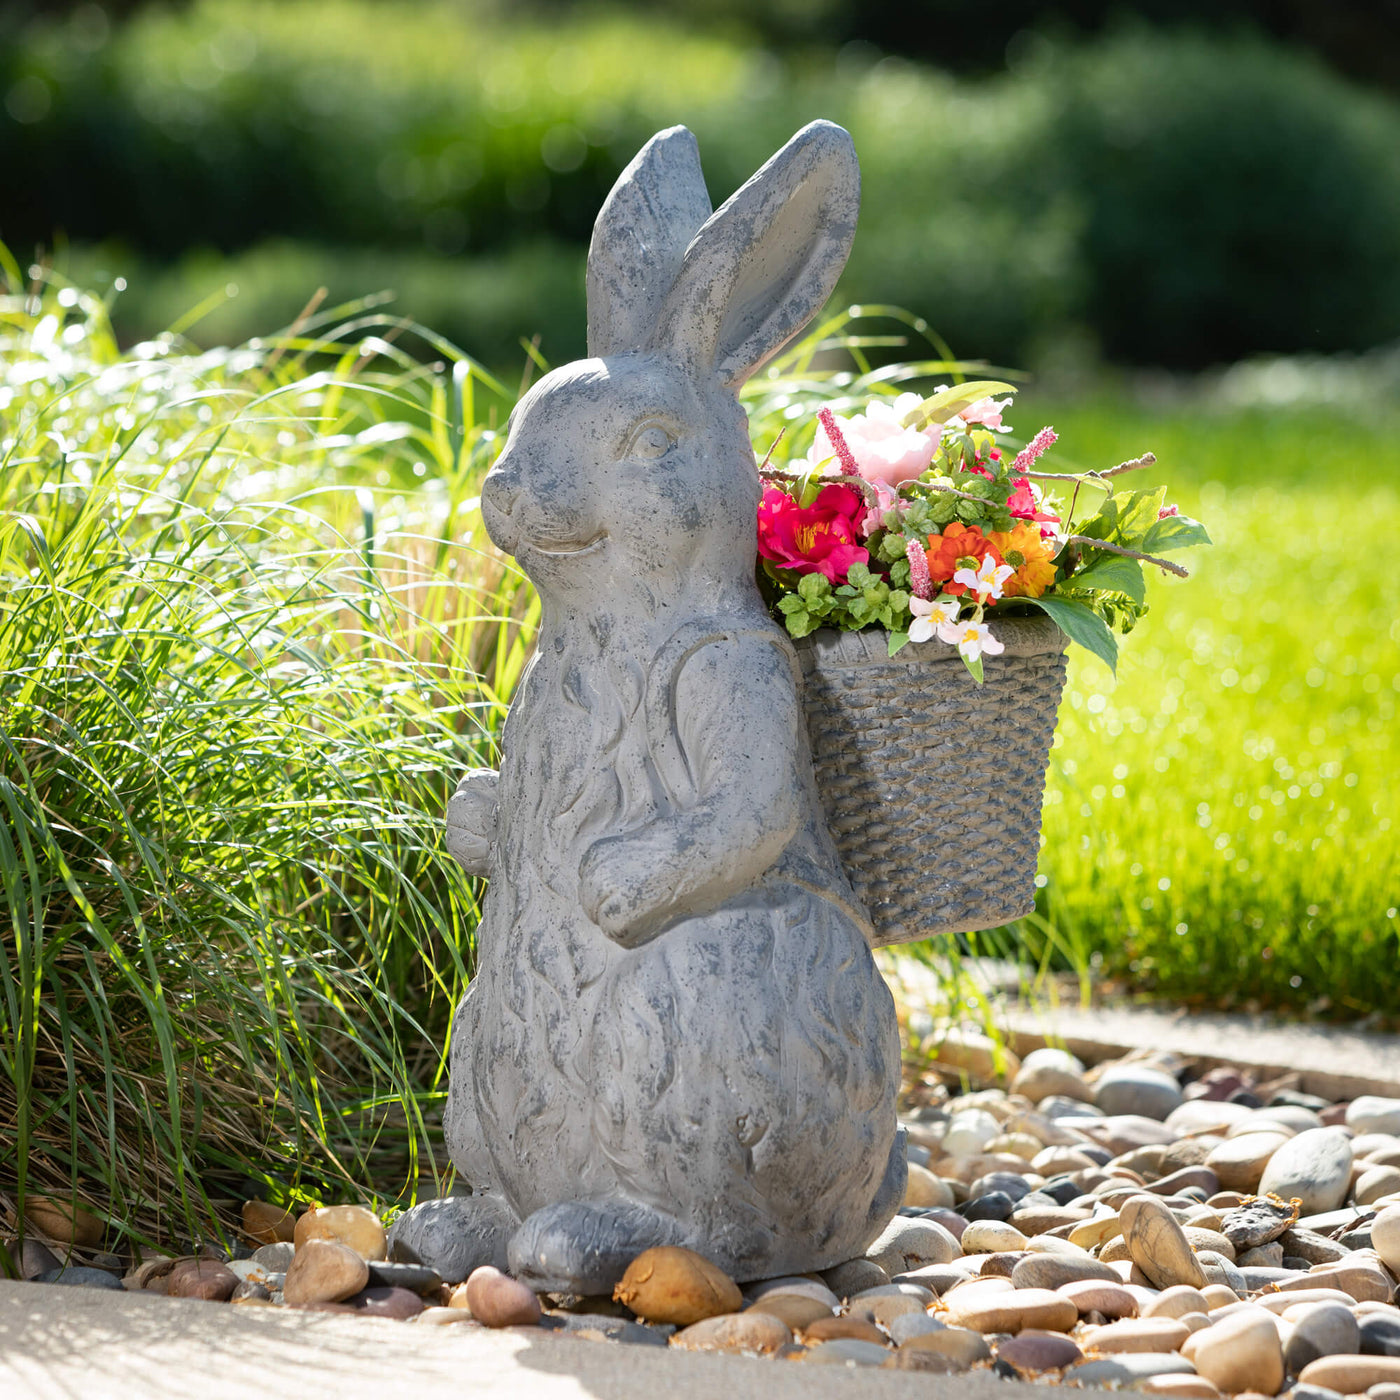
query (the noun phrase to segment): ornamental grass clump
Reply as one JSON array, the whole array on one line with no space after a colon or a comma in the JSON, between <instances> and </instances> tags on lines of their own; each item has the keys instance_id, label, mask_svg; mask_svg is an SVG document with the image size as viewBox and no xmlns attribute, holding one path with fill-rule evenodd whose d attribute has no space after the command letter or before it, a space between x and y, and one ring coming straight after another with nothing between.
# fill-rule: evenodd
<instances>
[{"instance_id":1,"label":"ornamental grass clump","mask_svg":"<svg viewBox=\"0 0 1400 1400\"><path fill-rule=\"evenodd\" d=\"M1015 388L998 380L964 380L936 387L929 395L899 391L896 383L865 376L864 395L848 394L838 415L828 403L817 409L807 454L772 470L772 448L760 468L765 485L758 513L758 550L768 599L792 636L800 638L821 627L886 630L891 657L907 645L938 641L955 647L976 681L983 680L983 656L1001 653L994 620L1032 608L1046 612L1067 636L1114 668L1118 654L1114 633L1128 633L1146 611L1144 563L1184 577L1188 571L1161 555L1210 541L1205 528L1165 502L1165 487L1117 493L1116 477L1156 463L1151 453L1101 472L1053 473L1041 469L1042 456L1057 442L1053 428L1043 428L1017 451L1006 418ZM1082 496L1097 503L1084 510Z\"/></svg>"},{"instance_id":2,"label":"ornamental grass clump","mask_svg":"<svg viewBox=\"0 0 1400 1400\"><path fill-rule=\"evenodd\" d=\"M76 1202L108 1222L108 1248L128 1237L177 1242L231 1228L243 1197L308 1198L374 1186L391 1194L420 1170L431 1171L429 1115L446 1073L438 1048L470 967L476 893L442 849L439 817L458 770L486 758L529 639L514 576L478 548L469 524L470 491L492 449L479 378L464 358L448 381L369 332L370 317L316 333L313 319L268 345L191 355L171 336L118 353L101 299L50 283L25 286L11 263L0 303L0 1071L0 1206L11 1229L36 1193ZM443 483L416 518L402 497L380 504L370 488L425 474Z\"/></svg>"}]
</instances>

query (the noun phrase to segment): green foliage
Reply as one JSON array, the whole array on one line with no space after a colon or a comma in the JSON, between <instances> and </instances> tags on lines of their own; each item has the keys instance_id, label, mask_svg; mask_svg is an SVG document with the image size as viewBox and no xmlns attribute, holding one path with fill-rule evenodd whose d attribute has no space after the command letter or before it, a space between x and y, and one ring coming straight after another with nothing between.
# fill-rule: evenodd
<instances>
[{"instance_id":1,"label":"green foliage","mask_svg":"<svg viewBox=\"0 0 1400 1400\"><path fill-rule=\"evenodd\" d=\"M148 8L104 38L76 18L0 45L0 91L25 97L0 108L0 166L26 173L8 189L2 232L12 244L57 241L131 284L115 310L123 335L149 334L198 301L217 280L243 289L200 334L204 343L234 342L290 318L322 282L338 297L392 286L403 309L496 363L516 362L519 334L542 334L545 355L556 363L582 352L581 262L594 215L618 171L653 131L681 120L697 131L714 197L729 193L803 121L826 115L850 127L862 159L866 205L842 296L927 307L951 341L1020 364L1081 325L1115 358L1202 365L1253 350L1360 348L1400 336L1400 266L1392 236L1400 217L1400 115L1393 100L1364 94L1308 60L1265 42L1143 30L1077 47L1041 44L1038 59L999 79L960 80L900 59L805 50L782 56L656 17L569 13L547 20L506 7L357 0L197 0L184 9ZM232 259L227 272L210 273L216 255Z\"/></svg>"},{"instance_id":2,"label":"green foliage","mask_svg":"<svg viewBox=\"0 0 1400 1400\"><path fill-rule=\"evenodd\" d=\"M430 1127L445 1072L441 1053L451 1009L471 965L476 893L441 849L439 815L458 770L488 757L527 639L511 616L518 580L479 548L470 497L494 443L488 422L496 390L461 360L451 409L444 380L372 334L369 317L251 349L188 354L170 337L118 354L100 300L63 286L21 288L13 265L0 300L0 1116L14 1135L0 1162L0 1191L77 1193L127 1232L175 1241L230 1225L229 1198L399 1191L433 1170ZM431 469L434 489L411 489Z\"/></svg>"}]
</instances>

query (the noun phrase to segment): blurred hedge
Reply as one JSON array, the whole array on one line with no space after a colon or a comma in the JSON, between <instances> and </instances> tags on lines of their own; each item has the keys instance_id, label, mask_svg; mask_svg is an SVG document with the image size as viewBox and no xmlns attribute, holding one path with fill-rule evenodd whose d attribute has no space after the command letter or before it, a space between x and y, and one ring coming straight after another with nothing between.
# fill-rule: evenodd
<instances>
[{"instance_id":1,"label":"blurred hedge","mask_svg":"<svg viewBox=\"0 0 1400 1400\"><path fill-rule=\"evenodd\" d=\"M183 14L150 9L106 36L64 25L29 30L0 49L0 167L14 173L0 203L0 236L22 248L60 233L79 244L110 240L130 251L103 258L133 284L117 309L131 333L231 278L244 292L202 330L223 338L289 318L321 281L337 295L395 286L401 307L490 359L515 356L514 335L539 331L553 360L580 350L580 260L595 210L622 164L654 129L682 120L700 136L712 192L721 199L805 120L828 115L853 130L865 170L864 220L842 294L915 306L962 350L1021 360L1083 323L1115 358L1194 365L1257 351L1360 349L1400 335L1400 106L1354 89L1309 60L1263 42L1132 31L1083 49L1042 47L1011 76L971 83L901 61L772 55L729 40L623 17L513 25L457 6L337 0L198 0ZM199 250L237 255L226 268Z\"/></svg>"}]
</instances>

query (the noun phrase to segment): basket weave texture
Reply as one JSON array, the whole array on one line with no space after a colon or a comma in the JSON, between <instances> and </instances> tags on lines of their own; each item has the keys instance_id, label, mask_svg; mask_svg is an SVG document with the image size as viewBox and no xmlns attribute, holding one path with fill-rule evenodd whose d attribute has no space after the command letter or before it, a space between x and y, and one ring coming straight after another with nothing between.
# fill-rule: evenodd
<instances>
[{"instance_id":1,"label":"basket weave texture","mask_svg":"<svg viewBox=\"0 0 1400 1400\"><path fill-rule=\"evenodd\" d=\"M995 927L1032 912L1045 774L1065 677L1067 639L1048 617L992 619L993 633L1006 650L984 658L984 685L976 685L953 647L936 640L909 646L890 659L884 631L846 632L824 629L795 642L804 675L804 703L817 780L827 822L856 893L868 908L879 946Z\"/></svg>"}]
</instances>

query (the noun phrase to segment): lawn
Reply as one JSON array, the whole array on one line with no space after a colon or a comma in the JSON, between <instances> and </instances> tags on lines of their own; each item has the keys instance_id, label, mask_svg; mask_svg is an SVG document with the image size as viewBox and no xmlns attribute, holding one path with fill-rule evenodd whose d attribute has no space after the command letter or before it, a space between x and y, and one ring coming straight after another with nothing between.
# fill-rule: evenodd
<instances>
[{"instance_id":1,"label":"lawn","mask_svg":"<svg viewBox=\"0 0 1400 1400\"><path fill-rule=\"evenodd\" d=\"M1161 577L1151 585L1152 611L1125 644L1116 683L1100 663L1075 656L1048 783L1042 864L1046 915L1073 956L1139 987L1197 1004L1274 1007L1342 1018L1393 1014L1400 985L1400 945L1396 707L1400 683L1400 582L1389 562L1400 523L1400 416L1320 407L1226 410L1195 399L1148 410L1121 397L1063 404L1028 398L1018 411L1020 427L1053 421L1076 465L1100 465L1155 450L1159 474L1183 509L1209 523L1216 548L1194 553L1190 581Z\"/></svg>"}]
</instances>

